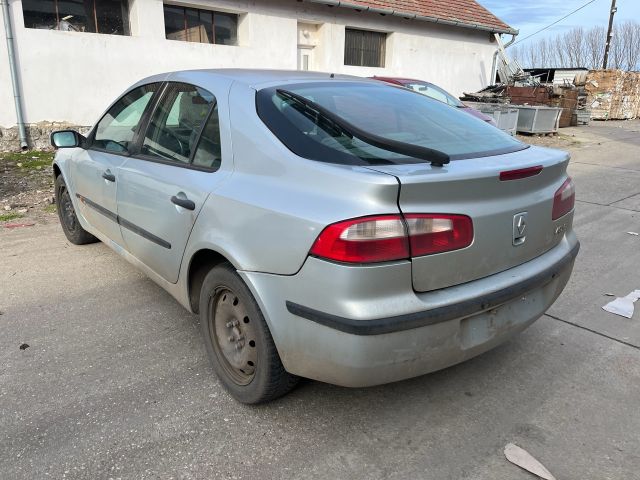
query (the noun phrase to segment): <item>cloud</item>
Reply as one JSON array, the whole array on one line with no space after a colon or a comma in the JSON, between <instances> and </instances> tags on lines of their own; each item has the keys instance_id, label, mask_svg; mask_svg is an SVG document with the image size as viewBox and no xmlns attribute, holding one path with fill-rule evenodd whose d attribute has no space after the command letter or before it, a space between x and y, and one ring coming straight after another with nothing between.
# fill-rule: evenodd
<instances>
[{"instance_id":1,"label":"cloud","mask_svg":"<svg viewBox=\"0 0 640 480\"><path fill-rule=\"evenodd\" d=\"M558 0L537 0L534 2L514 2L502 0L481 0L480 3L496 15L505 21L517 25L551 23L559 18L562 14L563 9L558 7Z\"/></svg>"}]
</instances>

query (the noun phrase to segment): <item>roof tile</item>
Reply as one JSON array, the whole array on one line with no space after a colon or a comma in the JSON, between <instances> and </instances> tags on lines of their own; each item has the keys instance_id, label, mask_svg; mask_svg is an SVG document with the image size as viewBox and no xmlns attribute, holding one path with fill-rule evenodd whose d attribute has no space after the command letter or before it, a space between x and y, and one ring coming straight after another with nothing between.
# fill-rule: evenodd
<instances>
[{"instance_id":1,"label":"roof tile","mask_svg":"<svg viewBox=\"0 0 640 480\"><path fill-rule=\"evenodd\" d=\"M394 11L398 14L414 15L460 23L464 25L477 25L491 29L495 28L496 32L512 32L512 28L474 0L349 0L340 2L342 6L369 8Z\"/></svg>"}]
</instances>

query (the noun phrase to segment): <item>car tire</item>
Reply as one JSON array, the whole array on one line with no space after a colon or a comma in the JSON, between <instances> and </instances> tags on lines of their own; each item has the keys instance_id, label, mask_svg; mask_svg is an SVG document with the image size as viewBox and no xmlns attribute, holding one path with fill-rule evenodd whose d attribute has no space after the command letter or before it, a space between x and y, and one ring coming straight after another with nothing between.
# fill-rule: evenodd
<instances>
[{"instance_id":1,"label":"car tire","mask_svg":"<svg viewBox=\"0 0 640 480\"><path fill-rule=\"evenodd\" d=\"M70 242L76 245L80 245L97 242L98 239L82 228L77 217L69 191L62 175L58 175L55 180L55 198L59 220L65 235Z\"/></svg>"},{"instance_id":2,"label":"car tire","mask_svg":"<svg viewBox=\"0 0 640 480\"><path fill-rule=\"evenodd\" d=\"M247 286L230 264L224 263L215 267L206 275L201 290L199 307L202 331L206 349L214 370L223 385L230 394L241 403L256 404L273 400L287 393L294 388L299 378L288 373L283 366L268 327L257 303Z\"/></svg>"}]
</instances>

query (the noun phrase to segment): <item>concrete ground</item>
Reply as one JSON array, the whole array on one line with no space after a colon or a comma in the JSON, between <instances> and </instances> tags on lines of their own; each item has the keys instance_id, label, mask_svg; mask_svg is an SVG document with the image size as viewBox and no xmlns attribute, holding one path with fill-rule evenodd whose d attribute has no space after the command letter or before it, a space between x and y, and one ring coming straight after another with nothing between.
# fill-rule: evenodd
<instances>
[{"instance_id":1,"label":"concrete ground","mask_svg":"<svg viewBox=\"0 0 640 480\"><path fill-rule=\"evenodd\" d=\"M609 292L622 296L640 287L640 238L625 232L640 232L640 121L599 123L563 131L563 140L574 156L569 169L577 184L576 228L583 246L568 288L547 314L521 335L497 349L465 363L434 374L386 386L364 389L345 389L306 380L289 396L265 406L249 407L234 402L214 378L203 349L197 318L187 313L167 294L101 243L78 248L67 243L57 224L0 231L0 479L62 478L299 479L529 479L533 476L504 460L503 447L511 441L526 449L560 479L640 479L640 301L631 320L602 311Z\"/></svg>"}]
</instances>

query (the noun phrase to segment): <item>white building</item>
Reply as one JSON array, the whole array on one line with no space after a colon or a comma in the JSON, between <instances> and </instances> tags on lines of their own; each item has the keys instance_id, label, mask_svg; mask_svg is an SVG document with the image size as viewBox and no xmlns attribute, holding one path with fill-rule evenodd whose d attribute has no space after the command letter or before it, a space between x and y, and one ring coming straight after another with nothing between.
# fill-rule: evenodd
<instances>
[{"instance_id":1,"label":"white building","mask_svg":"<svg viewBox=\"0 0 640 480\"><path fill-rule=\"evenodd\" d=\"M490 82L493 57L497 47L491 33L517 33L473 0L415 0L410 2L399 0L303 0L0 0L7 3L11 23L24 124L56 121L79 125L91 125L110 102L131 84L148 75L179 69L233 67L289 69L307 69L364 76L397 76L430 80L459 96L464 91L476 91ZM0 23L0 127L13 127L17 121L4 25Z\"/></svg>"}]
</instances>

